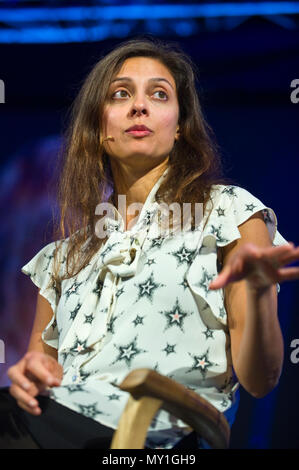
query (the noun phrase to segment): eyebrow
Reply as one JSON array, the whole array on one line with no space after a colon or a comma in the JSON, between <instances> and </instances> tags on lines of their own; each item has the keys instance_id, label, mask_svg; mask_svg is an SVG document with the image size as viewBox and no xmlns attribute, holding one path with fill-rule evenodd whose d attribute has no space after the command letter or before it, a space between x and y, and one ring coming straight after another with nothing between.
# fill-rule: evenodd
<instances>
[{"instance_id":1,"label":"eyebrow","mask_svg":"<svg viewBox=\"0 0 299 470\"><path fill-rule=\"evenodd\" d=\"M173 87L170 82L166 79L161 77L153 77L155 78L150 78L149 81L152 82L163 81L169 84L172 89L173 89ZM111 81L111 84L117 81L127 81L132 82L133 80L129 77L118 77Z\"/></svg>"}]
</instances>

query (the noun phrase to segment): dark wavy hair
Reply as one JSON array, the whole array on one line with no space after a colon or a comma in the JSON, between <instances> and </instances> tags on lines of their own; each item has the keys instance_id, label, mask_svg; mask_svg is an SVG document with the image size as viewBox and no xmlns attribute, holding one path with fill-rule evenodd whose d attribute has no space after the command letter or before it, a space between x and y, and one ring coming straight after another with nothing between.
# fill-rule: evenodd
<instances>
[{"instance_id":1,"label":"dark wavy hair","mask_svg":"<svg viewBox=\"0 0 299 470\"><path fill-rule=\"evenodd\" d=\"M168 172L156 195L157 200L170 204L176 202L180 204L188 202L192 203L201 202L205 208L210 196L211 187L215 184L224 184L228 181L223 175L219 148L211 128L205 119L201 107L196 86L197 70L189 57L174 43L166 43L154 38L136 38L122 43L98 61L89 73L77 95L70 110L70 121L64 135L64 145L61 153L62 157L57 192L60 216L59 221L54 229L54 240L62 240L68 237L67 271L66 277L72 277L85 267L104 241L95 235L95 225L99 218L95 213L96 205L105 200L109 187L113 189L113 180L109 159L101 143L103 109L111 82L117 74L125 60L132 57L149 57L157 60L167 67L175 80L179 107L179 121L180 137L171 150L168 163ZM55 254L54 281L58 289L60 279L58 275L59 265L58 258Z\"/></svg>"}]
</instances>

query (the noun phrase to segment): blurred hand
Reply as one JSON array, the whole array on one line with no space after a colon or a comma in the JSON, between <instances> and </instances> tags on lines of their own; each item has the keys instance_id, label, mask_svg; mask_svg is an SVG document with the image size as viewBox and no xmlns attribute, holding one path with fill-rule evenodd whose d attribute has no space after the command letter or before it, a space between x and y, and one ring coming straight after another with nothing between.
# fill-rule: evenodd
<instances>
[{"instance_id":1,"label":"blurred hand","mask_svg":"<svg viewBox=\"0 0 299 470\"><path fill-rule=\"evenodd\" d=\"M38 401L34 397L41 393L49 387L58 386L60 385L63 374L63 367L51 356L41 352L31 351L26 353L20 361L8 369L8 376L12 383L9 389L10 394L15 398L19 406L28 412L34 415L39 415L41 412Z\"/></svg>"},{"instance_id":2,"label":"blurred hand","mask_svg":"<svg viewBox=\"0 0 299 470\"><path fill-rule=\"evenodd\" d=\"M277 283L281 283L288 280L294 280L299 279L299 267L282 267L286 265L299 260L299 247L295 247L293 243L280 246L262 248L250 243L246 243L230 257L218 276L209 284L209 289L214 290L225 287L229 283L246 279L249 285L255 289L264 288Z\"/></svg>"}]
</instances>

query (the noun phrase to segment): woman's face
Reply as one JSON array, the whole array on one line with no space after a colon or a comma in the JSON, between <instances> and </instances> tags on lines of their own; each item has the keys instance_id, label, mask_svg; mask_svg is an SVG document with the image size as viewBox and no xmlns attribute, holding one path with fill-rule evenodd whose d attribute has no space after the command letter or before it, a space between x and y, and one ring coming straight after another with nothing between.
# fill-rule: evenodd
<instances>
[{"instance_id":1,"label":"woman's face","mask_svg":"<svg viewBox=\"0 0 299 470\"><path fill-rule=\"evenodd\" d=\"M117 75L112 81L104 108L103 137L111 136L114 138L104 142L106 152L113 160L139 168L149 169L163 162L170 152L173 146L178 126L179 110L175 81L168 68L155 59L144 57L134 57L126 60L123 64ZM138 130L138 127L133 130L135 126L146 126L147 130Z\"/></svg>"}]
</instances>

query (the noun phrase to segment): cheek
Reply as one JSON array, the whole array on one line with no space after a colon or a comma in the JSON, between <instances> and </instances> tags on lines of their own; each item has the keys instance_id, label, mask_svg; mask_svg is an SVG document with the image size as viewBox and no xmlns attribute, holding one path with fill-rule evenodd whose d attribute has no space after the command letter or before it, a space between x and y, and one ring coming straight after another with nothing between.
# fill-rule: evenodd
<instances>
[{"instance_id":1,"label":"cheek","mask_svg":"<svg viewBox=\"0 0 299 470\"><path fill-rule=\"evenodd\" d=\"M107 110L104 114L104 125L108 133L110 132L108 131L113 129L114 131L118 128L121 121L121 116L119 112L116 111L118 110L112 109L111 110Z\"/></svg>"},{"instance_id":2,"label":"cheek","mask_svg":"<svg viewBox=\"0 0 299 470\"><path fill-rule=\"evenodd\" d=\"M166 130L170 132L171 133L175 132L178 121L178 113L171 111L166 111L161 115L160 120L160 128L162 132Z\"/></svg>"}]
</instances>

